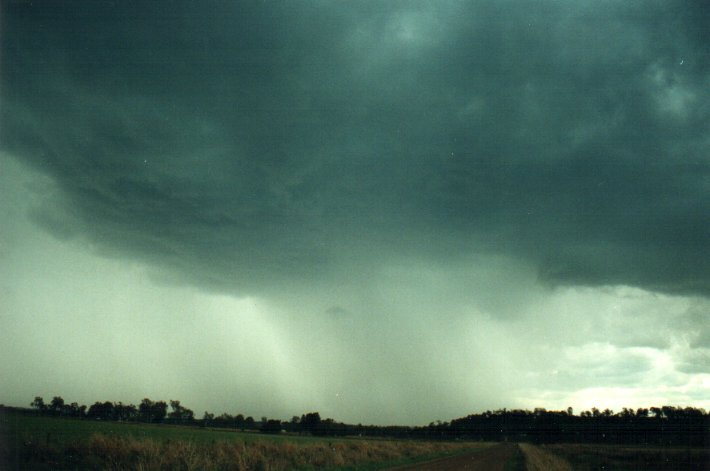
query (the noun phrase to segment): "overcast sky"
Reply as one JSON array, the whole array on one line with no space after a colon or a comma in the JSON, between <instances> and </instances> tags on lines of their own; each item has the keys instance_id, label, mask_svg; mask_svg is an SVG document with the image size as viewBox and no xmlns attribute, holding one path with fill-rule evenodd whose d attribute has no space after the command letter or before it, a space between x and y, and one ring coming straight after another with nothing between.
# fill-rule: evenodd
<instances>
[{"instance_id":1,"label":"overcast sky","mask_svg":"<svg viewBox=\"0 0 710 471\"><path fill-rule=\"evenodd\" d=\"M204 410L283 418L312 411L347 422L423 424L496 408L616 408L672 404L710 408L710 9L703 0L527 1L35 1L2 2L0 87L0 403L26 406L37 395L87 403L103 400L179 399L201 417Z\"/></svg>"}]
</instances>

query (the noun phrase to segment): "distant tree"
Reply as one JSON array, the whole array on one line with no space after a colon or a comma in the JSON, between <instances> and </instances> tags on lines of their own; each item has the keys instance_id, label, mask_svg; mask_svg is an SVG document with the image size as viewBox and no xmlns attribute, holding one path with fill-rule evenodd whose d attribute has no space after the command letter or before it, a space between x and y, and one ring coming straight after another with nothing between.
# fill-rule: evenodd
<instances>
[{"instance_id":1,"label":"distant tree","mask_svg":"<svg viewBox=\"0 0 710 471\"><path fill-rule=\"evenodd\" d=\"M336 424L334 420L330 418L325 419L320 421L319 425L311 432L317 435L330 435L334 433L334 429L336 428Z\"/></svg>"},{"instance_id":2,"label":"distant tree","mask_svg":"<svg viewBox=\"0 0 710 471\"><path fill-rule=\"evenodd\" d=\"M82 405L83 409L79 406L77 402L73 402L70 404L64 406L63 415L71 417L82 417L85 411L86 407Z\"/></svg>"},{"instance_id":3,"label":"distant tree","mask_svg":"<svg viewBox=\"0 0 710 471\"><path fill-rule=\"evenodd\" d=\"M130 405L125 406L124 410L126 411L126 420L133 420L133 421L137 420L138 415L138 411L136 406L132 404L128 404Z\"/></svg>"},{"instance_id":4,"label":"distant tree","mask_svg":"<svg viewBox=\"0 0 710 471\"><path fill-rule=\"evenodd\" d=\"M148 398L144 398L138 406L138 410L141 421L149 423L152 421L153 415L154 402Z\"/></svg>"},{"instance_id":5,"label":"distant tree","mask_svg":"<svg viewBox=\"0 0 710 471\"><path fill-rule=\"evenodd\" d=\"M153 412L153 422L161 423L165 418L167 414L167 410L168 406L164 401L158 401L154 403Z\"/></svg>"},{"instance_id":6,"label":"distant tree","mask_svg":"<svg viewBox=\"0 0 710 471\"><path fill-rule=\"evenodd\" d=\"M43 413L47 408L46 404L44 402L43 398L39 396L36 396L33 401L30 405L37 410L38 413Z\"/></svg>"},{"instance_id":7,"label":"distant tree","mask_svg":"<svg viewBox=\"0 0 710 471\"><path fill-rule=\"evenodd\" d=\"M300 431L300 418L297 416L292 416L292 417L288 425L288 430L291 432L296 432Z\"/></svg>"},{"instance_id":8,"label":"distant tree","mask_svg":"<svg viewBox=\"0 0 710 471\"><path fill-rule=\"evenodd\" d=\"M205 411L202 418L203 426L211 426L212 422L214 419L214 414Z\"/></svg>"},{"instance_id":9,"label":"distant tree","mask_svg":"<svg viewBox=\"0 0 710 471\"><path fill-rule=\"evenodd\" d=\"M90 407L87 413L87 417L98 420L115 420L115 412L113 403L106 401L102 403L97 401Z\"/></svg>"},{"instance_id":10,"label":"distant tree","mask_svg":"<svg viewBox=\"0 0 710 471\"><path fill-rule=\"evenodd\" d=\"M671 406L662 406L661 411L662 409L663 416L669 419L675 419L679 414L678 415L679 410L675 407Z\"/></svg>"},{"instance_id":11,"label":"distant tree","mask_svg":"<svg viewBox=\"0 0 710 471\"><path fill-rule=\"evenodd\" d=\"M214 419L215 425L219 427L230 428L236 427L235 422L235 417L227 413L223 413Z\"/></svg>"},{"instance_id":12,"label":"distant tree","mask_svg":"<svg viewBox=\"0 0 710 471\"><path fill-rule=\"evenodd\" d=\"M684 410L678 409L678 414L683 416L687 418L692 418L696 419L701 418L706 414L704 410L702 409L698 409L691 407L686 407Z\"/></svg>"},{"instance_id":13,"label":"distant tree","mask_svg":"<svg viewBox=\"0 0 710 471\"><path fill-rule=\"evenodd\" d=\"M194 415L193 411L182 406L178 400L170 400L170 406L172 410L168 415L168 417L172 422L181 424L190 423L194 421Z\"/></svg>"},{"instance_id":14,"label":"distant tree","mask_svg":"<svg viewBox=\"0 0 710 471\"><path fill-rule=\"evenodd\" d=\"M167 414L168 405L163 401L154 402L148 398L144 398L138 408L139 417L142 421L150 423L158 423L163 421Z\"/></svg>"},{"instance_id":15,"label":"distant tree","mask_svg":"<svg viewBox=\"0 0 710 471\"><path fill-rule=\"evenodd\" d=\"M319 412L311 412L306 414L302 415L300 425L302 430L312 433L317 430L321 423L321 418Z\"/></svg>"},{"instance_id":16,"label":"distant tree","mask_svg":"<svg viewBox=\"0 0 710 471\"><path fill-rule=\"evenodd\" d=\"M65 404L62 409L61 414L62 416L75 417L77 416L78 408L78 403L74 402L70 404Z\"/></svg>"},{"instance_id":17,"label":"distant tree","mask_svg":"<svg viewBox=\"0 0 710 471\"><path fill-rule=\"evenodd\" d=\"M118 402L113 404L113 410L112 419L117 421L121 421L125 420L125 416L127 415L127 411L124 410L126 406L121 401Z\"/></svg>"},{"instance_id":18,"label":"distant tree","mask_svg":"<svg viewBox=\"0 0 710 471\"><path fill-rule=\"evenodd\" d=\"M663 416L663 412L661 408L655 407L651 407L650 410L651 413L655 415L653 416L658 419L661 419Z\"/></svg>"},{"instance_id":19,"label":"distant tree","mask_svg":"<svg viewBox=\"0 0 710 471\"><path fill-rule=\"evenodd\" d=\"M249 416L245 419L244 423L244 427L247 429L254 429L255 423L253 417Z\"/></svg>"},{"instance_id":20,"label":"distant tree","mask_svg":"<svg viewBox=\"0 0 710 471\"><path fill-rule=\"evenodd\" d=\"M239 429L244 430L245 426L246 426L245 421L246 423L244 416L241 414L237 414L234 418L234 423L236 428Z\"/></svg>"},{"instance_id":21,"label":"distant tree","mask_svg":"<svg viewBox=\"0 0 710 471\"><path fill-rule=\"evenodd\" d=\"M168 415L169 418L179 420L181 417L182 410L183 408L180 404L180 400L169 400L169 403L172 410Z\"/></svg>"},{"instance_id":22,"label":"distant tree","mask_svg":"<svg viewBox=\"0 0 710 471\"><path fill-rule=\"evenodd\" d=\"M269 420L262 420L260 431L263 433L268 433L273 434L280 433L282 429L281 422L278 420L273 419Z\"/></svg>"},{"instance_id":23,"label":"distant tree","mask_svg":"<svg viewBox=\"0 0 710 471\"><path fill-rule=\"evenodd\" d=\"M135 405L131 404L124 404L120 402L114 405L114 415L115 420L124 421L128 421L137 419L138 414L138 410Z\"/></svg>"},{"instance_id":24,"label":"distant tree","mask_svg":"<svg viewBox=\"0 0 710 471\"><path fill-rule=\"evenodd\" d=\"M59 396L55 396L50 403L49 408L52 412L52 413L56 415L60 415L63 409L64 405L64 400L63 398Z\"/></svg>"}]
</instances>

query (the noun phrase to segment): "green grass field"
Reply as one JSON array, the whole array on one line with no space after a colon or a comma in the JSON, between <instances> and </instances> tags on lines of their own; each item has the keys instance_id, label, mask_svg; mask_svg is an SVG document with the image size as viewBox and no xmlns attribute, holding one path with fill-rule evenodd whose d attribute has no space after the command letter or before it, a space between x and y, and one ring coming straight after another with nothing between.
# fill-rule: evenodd
<instances>
[{"instance_id":1,"label":"green grass field","mask_svg":"<svg viewBox=\"0 0 710 471\"><path fill-rule=\"evenodd\" d=\"M71 419L14 414L0 414L0 437L12 441L42 441L62 445L75 442L89 437L93 434L101 434L108 437L119 437L141 439L148 438L159 441L188 441L196 443L211 443L217 441L230 441L251 442L258 440L287 441L297 443L311 443L320 439L314 437L294 435L271 435L250 431L243 432L229 429L192 427L122 422L109 422L84 419Z\"/></svg>"},{"instance_id":2,"label":"green grass field","mask_svg":"<svg viewBox=\"0 0 710 471\"><path fill-rule=\"evenodd\" d=\"M280 434L274 435L207 428L110 422L33 416L0 412L0 469L141 469L145 470L178 469L192 470L223 469L237 470L256 469L282 470L295 469L372 470L479 449L488 445L477 443L412 441L408 440L374 440L355 438L330 438Z\"/></svg>"}]
</instances>

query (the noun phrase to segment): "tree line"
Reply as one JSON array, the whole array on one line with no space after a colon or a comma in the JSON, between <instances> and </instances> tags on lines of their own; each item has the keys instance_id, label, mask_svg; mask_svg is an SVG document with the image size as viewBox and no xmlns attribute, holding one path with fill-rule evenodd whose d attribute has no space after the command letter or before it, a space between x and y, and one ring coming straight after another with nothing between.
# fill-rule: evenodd
<instances>
[{"instance_id":1,"label":"tree line","mask_svg":"<svg viewBox=\"0 0 710 471\"><path fill-rule=\"evenodd\" d=\"M60 396L55 396L48 405L38 395L30 405L36 414L102 420L146 422L259 431L266 433L304 433L323 436L378 436L431 439L462 439L488 441L522 441L538 443L591 443L704 446L710 443L710 414L700 408L666 406L634 409L624 408L618 412L593 408L575 415L572 408L560 411L549 411L540 407L533 410L505 409L475 414L445 422L437 421L425 426L383 426L341 423L329 418L322 419L318 412L310 412L285 421L263 417L258 422L251 416L223 414L218 416L206 411L201 419L196 419L193 411L185 407L177 400L155 401L145 398L138 405L109 402L97 402L88 408L75 403L67 404Z\"/></svg>"},{"instance_id":2,"label":"tree line","mask_svg":"<svg viewBox=\"0 0 710 471\"><path fill-rule=\"evenodd\" d=\"M56 396L47 404L42 397L36 396L30 405L39 415L81 418L110 421L127 421L151 423L166 423L192 425L196 423L193 411L181 405L180 400L169 400L170 411L168 411L168 404L164 401L154 401L145 397L138 406L131 404L125 404L121 402L99 401L88 407L74 402L67 404L61 396Z\"/></svg>"},{"instance_id":3,"label":"tree line","mask_svg":"<svg viewBox=\"0 0 710 471\"><path fill-rule=\"evenodd\" d=\"M246 430L258 430L266 433L295 432L322 433L323 427L335 423L331 418L322 421L318 412L310 412L299 417L295 416L289 421L284 421L262 417L259 422L252 417L241 414L232 415L225 413L218 415L205 411L201 419L197 419L193 411L183 406L179 400L157 401L145 398L138 405L107 401L98 401L88 407L74 402L68 403L60 396L54 396L48 404L41 396L36 396L30 405L36 415L112 421L139 422L160 424L160 423Z\"/></svg>"},{"instance_id":4,"label":"tree line","mask_svg":"<svg viewBox=\"0 0 710 471\"><path fill-rule=\"evenodd\" d=\"M632 409L624 408L618 412L607 409L600 411L597 407L574 416L571 407L565 411L548 411L544 409L526 410L502 410L471 415L454 420L440 428L445 434L463 438L487 440L504 440L525 441L539 443L593 443L689 446L706 446L710 441L710 415L705 410L691 407L662 406L658 407Z\"/></svg>"}]
</instances>

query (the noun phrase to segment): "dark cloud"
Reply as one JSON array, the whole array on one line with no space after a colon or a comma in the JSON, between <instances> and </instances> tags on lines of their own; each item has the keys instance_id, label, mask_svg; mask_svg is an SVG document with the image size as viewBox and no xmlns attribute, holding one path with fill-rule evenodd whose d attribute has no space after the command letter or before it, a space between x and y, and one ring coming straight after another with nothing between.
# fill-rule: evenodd
<instances>
[{"instance_id":1,"label":"dark cloud","mask_svg":"<svg viewBox=\"0 0 710 471\"><path fill-rule=\"evenodd\" d=\"M414 258L444 264L481 251L516 257L539 268L540 278L554 284L629 284L653 290L706 294L710 291L707 131L710 109L706 95L709 77L707 8L698 3L668 2L583 4L550 2L263 2L213 3L9 2L3 5L1 141L4 149L54 177L64 200L49 212L38 210L34 220L59 237L82 234L113 255L144 258L196 283L232 291L249 291L298 279L344 279L388 259Z\"/></svg>"}]
</instances>

